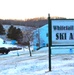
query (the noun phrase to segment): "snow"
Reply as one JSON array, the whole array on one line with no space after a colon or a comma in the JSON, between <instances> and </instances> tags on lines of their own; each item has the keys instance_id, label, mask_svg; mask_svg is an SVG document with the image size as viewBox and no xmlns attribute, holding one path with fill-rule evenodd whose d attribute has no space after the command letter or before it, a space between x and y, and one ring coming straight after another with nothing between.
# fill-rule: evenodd
<instances>
[{"instance_id":1,"label":"snow","mask_svg":"<svg viewBox=\"0 0 74 75\"><path fill-rule=\"evenodd\" d=\"M50 72L49 73L48 62L48 47L43 48L37 51L32 51L32 57L29 56L29 52L27 48L25 51L25 46L22 50L10 51L9 54L5 55L0 55L0 75L74 75L74 55L69 53L70 54L61 54L63 53L59 54L53 54L59 49L55 49L55 51L51 56L51 67L52 67ZM18 57L17 53L18 51L19 55ZM60 53L62 51L61 49Z\"/></svg>"},{"instance_id":2,"label":"snow","mask_svg":"<svg viewBox=\"0 0 74 75\"><path fill-rule=\"evenodd\" d=\"M19 27L24 33L25 29L26 28L30 28L28 26L20 25L12 25L18 29ZM3 26L6 31L6 33L11 25L4 24Z\"/></svg>"},{"instance_id":3,"label":"snow","mask_svg":"<svg viewBox=\"0 0 74 75\"><path fill-rule=\"evenodd\" d=\"M10 48L17 47L17 45L13 45L9 43L4 43L4 41L1 37L0 40L0 49L1 47Z\"/></svg>"},{"instance_id":4,"label":"snow","mask_svg":"<svg viewBox=\"0 0 74 75\"><path fill-rule=\"evenodd\" d=\"M0 44L0 48L1 47L9 48L12 47L10 48L17 47L17 45L7 44Z\"/></svg>"},{"instance_id":5,"label":"snow","mask_svg":"<svg viewBox=\"0 0 74 75\"><path fill-rule=\"evenodd\" d=\"M1 37L0 39L0 43L1 45L4 41Z\"/></svg>"}]
</instances>

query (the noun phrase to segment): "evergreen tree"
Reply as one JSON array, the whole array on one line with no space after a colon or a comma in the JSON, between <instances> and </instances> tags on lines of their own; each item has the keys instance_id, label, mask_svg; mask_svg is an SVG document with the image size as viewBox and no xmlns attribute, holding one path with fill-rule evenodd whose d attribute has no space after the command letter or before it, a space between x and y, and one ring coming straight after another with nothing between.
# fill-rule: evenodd
<instances>
[{"instance_id":1,"label":"evergreen tree","mask_svg":"<svg viewBox=\"0 0 74 75\"><path fill-rule=\"evenodd\" d=\"M8 38L12 38L12 33L14 26L13 28L12 24L8 30L7 36Z\"/></svg>"},{"instance_id":2,"label":"evergreen tree","mask_svg":"<svg viewBox=\"0 0 74 75\"><path fill-rule=\"evenodd\" d=\"M1 23L0 26L0 35L1 35L5 34L5 30L2 25Z\"/></svg>"},{"instance_id":3,"label":"evergreen tree","mask_svg":"<svg viewBox=\"0 0 74 75\"><path fill-rule=\"evenodd\" d=\"M23 35L21 30L20 29L19 27L16 31L16 38L19 40L23 38Z\"/></svg>"},{"instance_id":4,"label":"evergreen tree","mask_svg":"<svg viewBox=\"0 0 74 75\"><path fill-rule=\"evenodd\" d=\"M17 30L16 27L11 26L8 31L7 37L14 40L18 40L17 41L23 38L23 36L22 31L18 28Z\"/></svg>"}]
</instances>

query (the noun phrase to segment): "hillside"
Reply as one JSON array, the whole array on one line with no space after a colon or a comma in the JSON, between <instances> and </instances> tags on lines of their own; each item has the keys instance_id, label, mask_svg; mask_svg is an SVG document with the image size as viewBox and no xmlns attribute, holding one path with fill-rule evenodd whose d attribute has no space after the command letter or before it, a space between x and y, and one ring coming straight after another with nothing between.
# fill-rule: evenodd
<instances>
[{"instance_id":1,"label":"hillside","mask_svg":"<svg viewBox=\"0 0 74 75\"><path fill-rule=\"evenodd\" d=\"M40 27L48 23L48 22L46 18L32 18L34 19L21 20L4 20L0 19L0 23L4 25L20 25L32 27Z\"/></svg>"},{"instance_id":2,"label":"hillside","mask_svg":"<svg viewBox=\"0 0 74 75\"><path fill-rule=\"evenodd\" d=\"M0 19L0 23L2 23L4 25L20 25L32 27L40 27L48 23L48 18L40 17L36 18L35 18L23 20L14 20L8 19L2 20L4 19ZM59 17L51 17L51 19L65 19L67 18Z\"/></svg>"},{"instance_id":3,"label":"hillside","mask_svg":"<svg viewBox=\"0 0 74 75\"><path fill-rule=\"evenodd\" d=\"M4 35L0 35L0 39L1 38L5 40L11 40L7 38L7 34L8 30L9 29L11 25L3 25L4 30L5 28L6 34ZM18 29L19 27L23 33L24 31L25 33L25 29L30 27L19 25L12 25Z\"/></svg>"}]
</instances>

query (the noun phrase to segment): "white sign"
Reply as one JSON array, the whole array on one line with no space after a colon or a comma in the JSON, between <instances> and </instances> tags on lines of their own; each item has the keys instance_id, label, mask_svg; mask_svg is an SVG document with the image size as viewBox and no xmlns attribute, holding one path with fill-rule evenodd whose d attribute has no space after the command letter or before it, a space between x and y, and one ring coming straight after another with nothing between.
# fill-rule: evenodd
<instances>
[{"instance_id":1,"label":"white sign","mask_svg":"<svg viewBox=\"0 0 74 75\"><path fill-rule=\"evenodd\" d=\"M51 20L52 32L52 45L74 45L74 20L68 19L64 20Z\"/></svg>"}]
</instances>

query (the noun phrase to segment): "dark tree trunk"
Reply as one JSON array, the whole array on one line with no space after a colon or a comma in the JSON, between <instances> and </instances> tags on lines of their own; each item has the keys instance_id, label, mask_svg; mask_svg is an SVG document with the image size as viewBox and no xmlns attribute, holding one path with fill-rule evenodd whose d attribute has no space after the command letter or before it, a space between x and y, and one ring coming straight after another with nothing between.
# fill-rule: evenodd
<instances>
[{"instance_id":1,"label":"dark tree trunk","mask_svg":"<svg viewBox=\"0 0 74 75\"><path fill-rule=\"evenodd\" d=\"M32 55L30 48L30 42L28 46L30 55L31 57Z\"/></svg>"}]
</instances>

